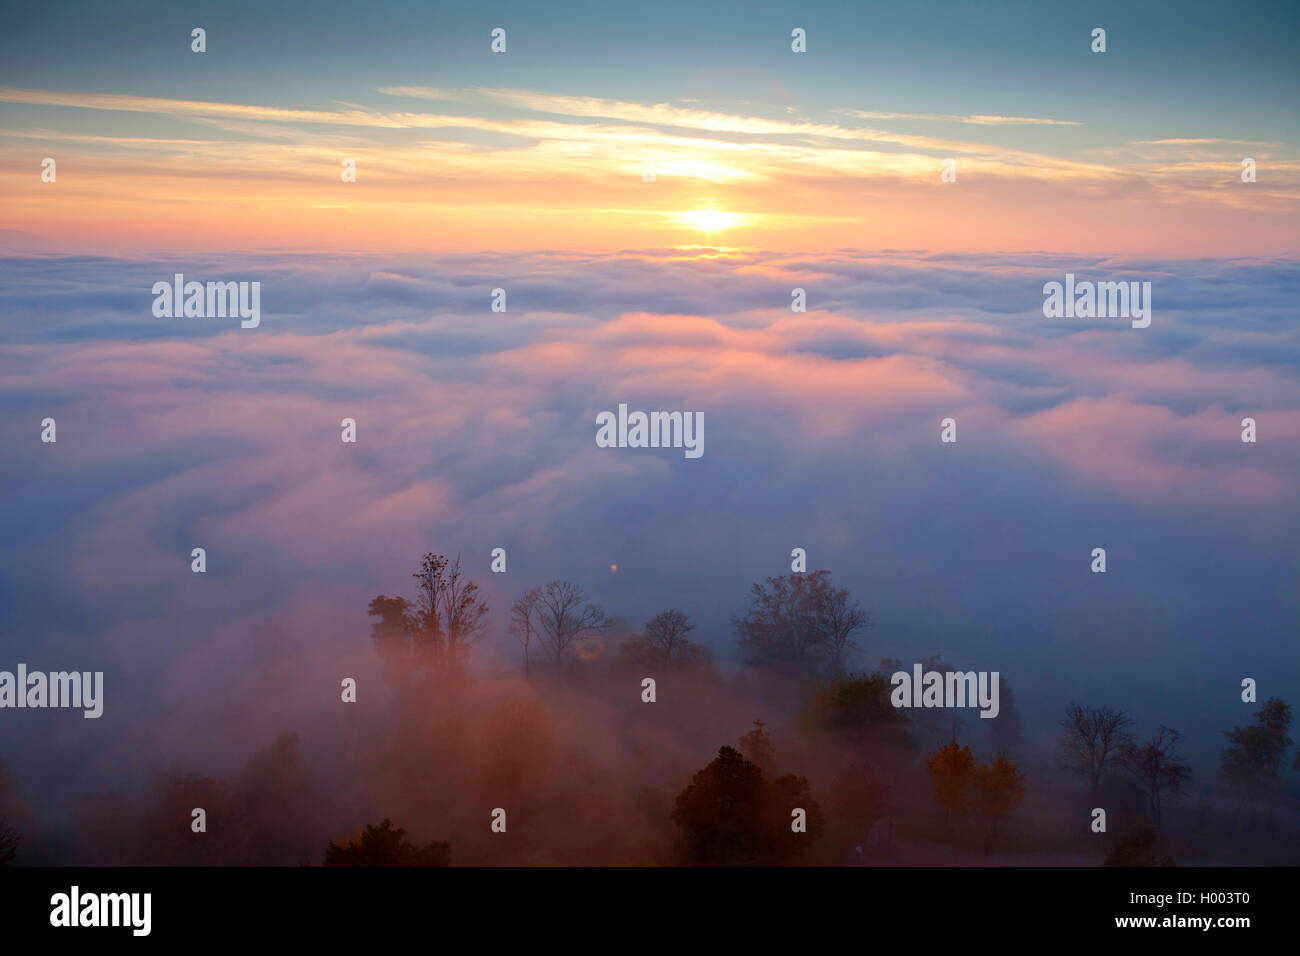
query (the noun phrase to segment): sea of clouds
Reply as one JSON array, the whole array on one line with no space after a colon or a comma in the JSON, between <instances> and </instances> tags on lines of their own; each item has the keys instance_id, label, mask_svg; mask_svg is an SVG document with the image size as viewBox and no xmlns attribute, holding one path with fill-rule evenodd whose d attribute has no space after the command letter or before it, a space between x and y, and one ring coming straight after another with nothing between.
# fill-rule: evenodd
<instances>
[{"instance_id":1,"label":"sea of clouds","mask_svg":"<svg viewBox=\"0 0 1300 956\"><path fill-rule=\"evenodd\" d=\"M1300 450L1300 263L1290 260L1112 260L1043 254L997 256L847 251L815 256L648 248L601 256L559 252L420 258L272 254L131 258L46 255L0 258L0 535L0 666L105 671L104 717L86 722L78 712L8 712L0 759L28 793L58 795L140 779L159 764L235 763L280 729L318 728L304 744L326 754L339 724L338 679L357 676L362 694L382 692L365 610L375 594L408 594L421 552L458 553L492 606L484 666L517 668L519 653L505 632L509 602L526 588L557 577L573 580L633 628L671 606L688 613L723 662L735 660L728 618L743 611L749 583L788 572L792 547L802 547L873 612L864 663L939 654L965 668L1000 671L1014 686L1027 737L1049 738L1067 699L1127 708L1145 734L1161 723L1178 728L1193 759L1214 761L1226 728L1251 719L1237 697L1241 677L1257 678L1262 698L1300 688L1300 645L1296 644ZM1137 331L1124 319L1044 319L1042 285L1064 276L1152 281L1153 323ZM704 412L705 456L687 461L678 449L598 449L594 416L625 401L632 408ZM261 281L262 325L242 330L237 319L154 318L150 287L180 271L188 280ZM1089 573L1092 548L1107 548L1108 574ZM957 419L958 443L940 444L940 419ZM494 547L508 549L508 573L488 573ZM190 573L191 548L207 548L208 573ZM1258 420L1258 444L1240 442L1244 416ZM342 418L357 419L358 444L340 442ZM58 443L40 443L44 417L57 419ZM491 289L506 289L508 311L490 312ZM806 289L808 312L791 313L793 287Z\"/></svg>"}]
</instances>

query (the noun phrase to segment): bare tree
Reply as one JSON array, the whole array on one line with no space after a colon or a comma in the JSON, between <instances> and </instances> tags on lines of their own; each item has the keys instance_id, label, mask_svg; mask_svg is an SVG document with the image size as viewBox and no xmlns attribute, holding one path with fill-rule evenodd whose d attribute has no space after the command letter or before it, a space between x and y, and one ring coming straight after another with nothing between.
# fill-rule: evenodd
<instances>
[{"instance_id":1,"label":"bare tree","mask_svg":"<svg viewBox=\"0 0 1300 956\"><path fill-rule=\"evenodd\" d=\"M601 607L590 601L579 586L570 582L555 580L539 589L527 612L527 619L532 622L532 631L556 667L563 667L567 662L572 645L582 636L607 631L612 624Z\"/></svg>"},{"instance_id":2,"label":"bare tree","mask_svg":"<svg viewBox=\"0 0 1300 956\"><path fill-rule=\"evenodd\" d=\"M1067 765L1087 780L1090 803L1095 805L1099 795L1101 783L1108 770L1116 765L1125 749L1135 742L1129 729L1133 723L1125 713L1108 707L1090 708L1071 703L1061 724L1064 729L1059 742Z\"/></svg>"},{"instance_id":3,"label":"bare tree","mask_svg":"<svg viewBox=\"0 0 1300 956\"><path fill-rule=\"evenodd\" d=\"M1177 743L1181 735L1173 728L1161 727L1150 741L1142 745L1130 744L1123 751L1119 760L1148 800L1154 824L1159 827L1162 817L1162 794L1178 793L1191 773L1191 767L1183 762L1177 752Z\"/></svg>"},{"instance_id":4,"label":"bare tree","mask_svg":"<svg viewBox=\"0 0 1300 956\"><path fill-rule=\"evenodd\" d=\"M415 618L419 640L433 648L435 656L453 664L458 662L469 645L481 637L489 607L478 599L478 586L463 576L459 554L453 562L442 555L428 553L423 556L420 570L413 574L418 583Z\"/></svg>"},{"instance_id":5,"label":"bare tree","mask_svg":"<svg viewBox=\"0 0 1300 956\"><path fill-rule=\"evenodd\" d=\"M533 638L537 634L536 616L541 597L541 589L536 587L525 592L512 606L510 631L523 647L525 660L525 675L530 673L529 649Z\"/></svg>"},{"instance_id":6,"label":"bare tree","mask_svg":"<svg viewBox=\"0 0 1300 956\"><path fill-rule=\"evenodd\" d=\"M478 596L478 585L469 580L462 571L460 558L459 554L446 568L440 591L442 622L449 653L454 659L483 635L488 607Z\"/></svg>"},{"instance_id":7,"label":"bare tree","mask_svg":"<svg viewBox=\"0 0 1300 956\"><path fill-rule=\"evenodd\" d=\"M425 553L418 572L413 574L417 581L416 601L380 595L371 601L368 614L377 619L372 625L372 636L384 663L385 680L404 692L412 690L445 668L458 666L469 645L482 636L488 607L478 596L478 586L465 577L458 556L453 562L441 554Z\"/></svg>"},{"instance_id":8,"label":"bare tree","mask_svg":"<svg viewBox=\"0 0 1300 956\"><path fill-rule=\"evenodd\" d=\"M859 631L872 626L871 618L856 601L851 601L847 589L831 587L829 573L825 571L826 579L818 581L815 591L818 615L822 631L822 637L831 677L841 678L856 649L855 635ZM814 579L824 572L815 572Z\"/></svg>"}]
</instances>

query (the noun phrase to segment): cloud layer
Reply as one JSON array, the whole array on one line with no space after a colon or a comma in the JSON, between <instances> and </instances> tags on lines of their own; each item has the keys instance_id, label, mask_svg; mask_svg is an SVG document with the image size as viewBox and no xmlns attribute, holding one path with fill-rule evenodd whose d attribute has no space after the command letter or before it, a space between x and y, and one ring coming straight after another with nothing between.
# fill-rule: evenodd
<instances>
[{"instance_id":1,"label":"cloud layer","mask_svg":"<svg viewBox=\"0 0 1300 956\"><path fill-rule=\"evenodd\" d=\"M340 673L375 678L364 607L376 593L402 593L423 550L460 553L494 609L486 659L514 666L505 610L520 590L555 577L574 579L633 626L669 606L685 610L725 661L732 653L727 618L741 609L749 582L787 571L791 547L802 547L875 613L868 655L916 659L932 653L1009 676L1030 730L1049 734L1061 699L1076 694L1122 702L1142 718L1201 732L1202 757L1214 755L1216 729L1238 721L1234 687L1248 675L1280 691L1300 678L1292 635L1300 462L1300 335L1293 318L1300 266L1289 260L1169 261L851 252L816 258L725 250L644 249L602 256L561 253L470 255L432 260L321 256L148 259L25 257L0 261L7 347L0 355L4 552L5 662L108 671L107 709L101 722L19 714L55 751L78 755L88 782L187 754L217 716L259 712L278 725L331 707ZM1065 274L1153 281L1153 324L1139 331L1121 319L1044 320L1042 285ZM188 278L262 281L262 327L243 331L233 319L154 319L150 286L179 272ZM595 416L618 407L705 413L705 456L688 461L678 449L598 449ZM1091 548L1108 549L1108 575L1088 573ZM244 725L246 752L264 744L262 721ZM508 574L487 572L492 548L508 549ZM189 572L190 548L207 549L207 575ZM957 419L958 443L939 443L940 420ZM42 418L58 420L58 443L39 442ZM1259 442L1242 444L1240 420L1257 419ZM358 421L358 444L340 442L342 418ZM790 312L792 288L806 290L808 312ZM489 311L493 288L506 289L507 312Z\"/></svg>"}]
</instances>

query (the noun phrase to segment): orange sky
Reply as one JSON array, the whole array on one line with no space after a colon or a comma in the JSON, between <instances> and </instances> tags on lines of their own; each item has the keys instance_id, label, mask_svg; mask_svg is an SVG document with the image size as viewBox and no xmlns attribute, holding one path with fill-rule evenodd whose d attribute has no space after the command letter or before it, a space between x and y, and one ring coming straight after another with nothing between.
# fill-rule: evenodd
<instances>
[{"instance_id":1,"label":"orange sky","mask_svg":"<svg viewBox=\"0 0 1300 956\"><path fill-rule=\"evenodd\" d=\"M869 114L841 115L835 123L781 120L687 107L501 89L444 90L403 87L378 90L433 111L297 110L236 103L0 88L0 102L40 109L40 125L7 124L0 145L1 228L28 235L8 238L14 248L96 251L298 248L355 251L478 250L564 248L594 251L701 243L790 251L849 247L923 249L961 252L1047 250L1098 254L1263 255L1300 253L1295 223L1300 207L1300 163L1272 157L1276 145L1217 140L1137 142L1070 158L991 145L985 132L1000 126L1069 125L1049 118L953 117L961 138L899 134L878 127L890 121ZM157 134L68 132L58 124L74 114L149 123ZM526 116L496 119L462 111L482 103L505 105ZM1246 151L1259 163L1258 182L1242 183L1239 162ZM57 161L57 181L42 182L41 161L48 155ZM356 161L356 183L345 183L340 174L345 157ZM955 159L956 182L941 181L943 162ZM450 102L462 108L460 116L440 112Z\"/></svg>"}]
</instances>

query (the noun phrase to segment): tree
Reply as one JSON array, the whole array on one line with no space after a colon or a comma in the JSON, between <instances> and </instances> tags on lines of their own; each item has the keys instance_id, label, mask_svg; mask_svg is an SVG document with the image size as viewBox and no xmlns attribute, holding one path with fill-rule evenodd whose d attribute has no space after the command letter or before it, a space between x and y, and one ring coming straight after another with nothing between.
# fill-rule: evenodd
<instances>
[{"instance_id":1,"label":"tree","mask_svg":"<svg viewBox=\"0 0 1300 956\"><path fill-rule=\"evenodd\" d=\"M12 827L7 825L5 813L17 813L20 817L24 816L22 803L18 798L15 785L2 764L0 764L0 867L11 865L16 857L19 843L18 832Z\"/></svg>"},{"instance_id":2,"label":"tree","mask_svg":"<svg viewBox=\"0 0 1300 956\"><path fill-rule=\"evenodd\" d=\"M1063 730L1059 743L1068 767L1083 776L1087 782L1090 803L1095 805L1099 796L1101 783L1107 772L1118 764L1125 749L1133 745L1135 739L1129 730L1133 722L1125 713L1108 707L1090 708L1071 703L1061 723Z\"/></svg>"},{"instance_id":3,"label":"tree","mask_svg":"<svg viewBox=\"0 0 1300 956\"><path fill-rule=\"evenodd\" d=\"M764 729L765 725L760 719L753 720L754 729L742 736L739 741L740 750L744 757L756 765L765 773L771 773L775 768L775 756L770 733Z\"/></svg>"},{"instance_id":4,"label":"tree","mask_svg":"<svg viewBox=\"0 0 1300 956\"><path fill-rule=\"evenodd\" d=\"M996 834L998 821L1013 812L1023 799L1025 791L1025 776L1013 762L1002 756L989 763L976 765L974 772L975 799L981 813L991 821L991 833Z\"/></svg>"},{"instance_id":5,"label":"tree","mask_svg":"<svg viewBox=\"0 0 1300 956\"><path fill-rule=\"evenodd\" d=\"M404 685L418 668L416 661L417 647L414 639L415 629L414 621L410 615L411 605L406 599L399 597L390 598L382 594L371 600L367 615L378 619L372 623L372 639L383 664L385 681L391 686L396 688Z\"/></svg>"},{"instance_id":6,"label":"tree","mask_svg":"<svg viewBox=\"0 0 1300 956\"><path fill-rule=\"evenodd\" d=\"M976 761L966 745L959 746L954 738L949 744L926 756L925 761L931 777L933 799L945 810L945 825L950 826L951 815L964 815L970 804L970 793L974 778Z\"/></svg>"},{"instance_id":7,"label":"tree","mask_svg":"<svg viewBox=\"0 0 1300 956\"><path fill-rule=\"evenodd\" d=\"M1158 838L1156 831L1148 824L1142 823L1114 840L1103 863L1104 866L1146 867L1165 866L1175 866L1174 861L1169 856L1157 857L1155 849Z\"/></svg>"},{"instance_id":8,"label":"tree","mask_svg":"<svg viewBox=\"0 0 1300 956\"><path fill-rule=\"evenodd\" d=\"M646 623L644 634L630 639L624 644L623 653L627 660L641 667L672 671L699 671L712 664L712 656L708 649L692 641L688 635L696 628L684 614L673 609L659 614Z\"/></svg>"},{"instance_id":9,"label":"tree","mask_svg":"<svg viewBox=\"0 0 1300 956\"><path fill-rule=\"evenodd\" d=\"M1153 821L1158 828L1162 819L1163 795L1179 792L1191 773L1190 766L1182 762L1177 752L1177 745L1180 735L1175 729L1161 727L1147 744L1126 746L1120 757L1120 763L1128 772L1142 793L1147 797Z\"/></svg>"},{"instance_id":10,"label":"tree","mask_svg":"<svg viewBox=\"0 0 1300 956\"><path fill-rule=\"evenodd\" d=\"M903 737L908 720L906 712L892 706L890 699L890 676L880 671L872 673L833 678L815 688L800 714L800 723L808 729L821 732L848 746L861 749L882 732L888 736Z\"/></svg>"},{"instance_id":11,"label":"tree","mask_svg":"<svg viewBox=\"0 0 1300 956\"><path fill-rule=\"evenodd\" d=\"M442 658L453 666L459 664L469 645L481 637L488 609L486 603L478 600L478 586L466 578L462 571L459 554L453 562L441 554L425 553L419 570L413 574L417 581L416 620L422 632L428 635Z\"/></svg>"},{"instance_id":12,"label":"tree","mask_svg":"<svg viewBox=\"0 0 1300 956\"><path fill-rule=\"evenodd\" d=\"M525 675L530 673L529 649L536 632L535 619L541 596L541 589L536 587L527 591L512 604L510 630L524 650L525 666Z\"/></svg>"},{"instance_id":13,"label":"tree","mask_svg":"<svg viewBox=\"0 0 1300 956\"><path fill-rule=\"evenodd\" d=\"M856 634L871 624L870 618L857 602L851 600L847 590L833 587L829 570L821 570L808 574L793 573L785 577L768 578L765 586L752 584L749 609L743 618L734 618L732 624L746 662L757 668L771 668L826 674L833 678L841 676L852 655L857 651Z\"/></svg>"},{"instance_id":14,"label":"tree","mask_svg":"<svg viewBox=\"0 0 1300 956\"><path fill-rule=\"evenodd\" d=\"M555 580L541 588L528 592L517 601L512 611L516 634L527 633L530 639L535 636L555 667L562 668L568 663L574 643L585 635L603 633L613 625L601 607L590 601L579 586L570 582Z\"/></svg>"},{"instance_id":15,"label":"tree","mask_svg":"<svg viewBox=\"0 0 1300 956\"><path fill-rule=\"evenodd\" d=\"M385 818L379 826L367 825L358 839L339 845L329 841L323 865L329 867L446 867L449 863L450 843L434 841L423 847L417 846L404 839L407 831L401 828L394 829L390 819Z\"/></svg>"},{"instance_id":16,"label":"tree","mask_svg":"<svg viewBox=\"0 0 1300 956\"><path fill-rule=\"evenodd\" d=\"M824 833L824 817L818 804L812 798L805 778L789 774L767 783L760 768L731 747L723 746L710 764L693 776L692 782L677 795L671 819L684 831L677 847L686 862L696 865L778 865L794 863ZM806 815L806 832L795 832L792 827L792 810L803 809Z\"/></svg>"},{"instance_id":17,"label":"tree","mask_svg":"<svg viewBox=\"0 0 1300 956\"><path fill-rule=\"evenodd\" d=\"M1230 782L1244 789L1274 791L1280 788L1279 772L1286 750L1293 742L1287 734L1291 720L1290 707L1280 699L1275 697L1264 702L1251 725L1223 732L1231 743L1221 756L1221 775Z\"/></svg>"},{"instance_id":18,"label":"tree","mask_svg":"<svg viewBox=\"0 0 1300 956\"><path fill-rule=\"evenodd\" d=\"M888 781L873 764L861 759L854 759L842 766L832 781L831 798L836 823L855 843L865 844L872 827L894 807L893 795Z\"/></svg>"},{"instance_id":19,"label":"tree","mask_svg":"<svg viewBox=\"0 0 1300 956\"><path fill-rule=\"evenodd\" d=\"M380 595L370 602L368 614L378 619L372 623L372 637L384 661L385 677L392 686L399 687L431 678L436 672L458 669L469 646L482 636L489 607L478 598L478 587L463 574L459 556L453 561L442 555L427 552L422 559L420 569L412 575L417 581L416 601Z\"/></svg>"},{"instance_id":20,"label":"tree","mask_svg":"<svg viewBox=\"0 0 1300 956\"><path fill-rule=\"evenodd\" d=\"M237 861L242 865L281 865L299 862L314 855L318 847L319 834L311 823L315 805L311 774L301 752L298 735L294 733L281 733L267 746L253 753L243 768L230 782L232 804L243 829L238 841L244 848Z\"/></svg>"},{"instance_id":21,"label":"tree","mask_svg":"<svg viewBox=\"0 0 1300 956\"><path fill-rule=\"evenodd\" d=\"M1000 705L998 717L979 721L987 724L989 736L995 753L1000 756L1008 755L1020 742L1022 733L1021 723L1015 703L1014 693L1009 680L1002 674L1000 686Z\"/></svg>"},{"instance_id":22,"label":"tree","mask_svg":"<svg viewBox=\"0 0 1300 956\"><path fill-rule=\"evenodd\" d=\"M11 865L16 858L19 839L15 830L7 826L4 819L0 817L0 867Z\"/></svg>"},{"instance_id":23,"label":"tree","mask_svg":"<svg viewBox=\"0 0 1300 956\"><path fill-rule=\"evenodd\" d=\"M152 809L145 814L142 833L143 862L148 865L169 866L232 865L245 859L250 830L238 801L234 799L226 782L213 777L194 774L172 774L155 781L155 801ZM194 808L203 808L206 830L194 831Z\"/></svg>"},{"instance_id":24,"label":"tree","mask_svg":"<svg viewBox=\"0 0 1300 956\"><path fill-rule=\"evenodd\" d=\"M857 651L856 633L872 626L871 618L856 601L851 601L847 590L831 587L830 572L814 572L815 586L814 591L828 673L833 679L842 676Z\"/></svg>"}]
</instances>

